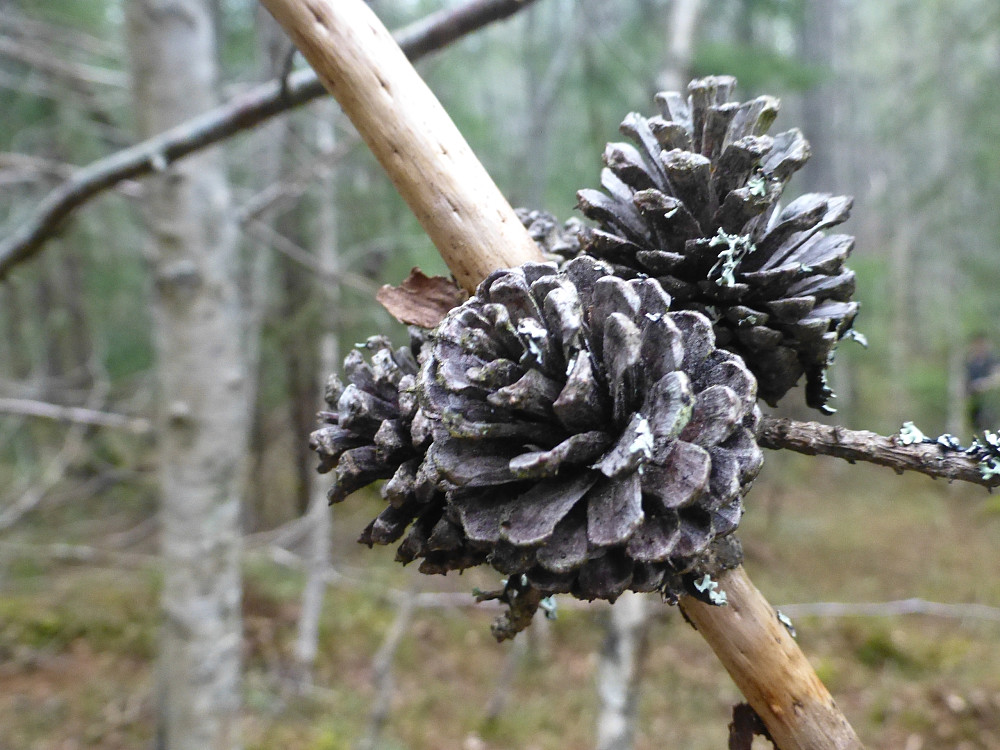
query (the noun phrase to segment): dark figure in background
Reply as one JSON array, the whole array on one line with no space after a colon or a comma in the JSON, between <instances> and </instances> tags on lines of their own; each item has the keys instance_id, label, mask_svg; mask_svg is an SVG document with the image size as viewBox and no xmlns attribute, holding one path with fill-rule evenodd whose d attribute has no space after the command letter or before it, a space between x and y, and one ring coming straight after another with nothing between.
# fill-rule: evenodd
<instances>
[{"instance_id":1,"label":"dark figure in background","mask_svg":"<svg viewBox=\"0 0 1000 750\"><path fill-rule=\"evenodd\" d=\"M969 353L966 362L966 393L969 418L975 430L980 432L987 429L994 430L1000 428L992 401L988 396L990 391L1000 386L1000 363L994 353L989 339L984 333L977 333L970 341Z\"/></svg>"}]
</instances>

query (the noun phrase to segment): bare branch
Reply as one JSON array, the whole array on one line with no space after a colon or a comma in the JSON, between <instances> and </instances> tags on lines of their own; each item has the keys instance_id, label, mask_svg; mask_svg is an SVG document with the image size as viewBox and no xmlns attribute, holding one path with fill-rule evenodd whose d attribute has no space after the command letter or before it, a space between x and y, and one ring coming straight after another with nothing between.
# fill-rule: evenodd
<instances>
[{"instance_id":1,"label":"bare branch","mask_svg":"<svg viewBox=\"0 0 1000 750\"><path fill-rule=\"evenodd\" d=\"M138 434L146 434L152 430L151 422L142 418L137 418L80 407L69 407L35 400L23 399L0 398L0 413L37 417L73 423L125 429Z\"/></svg>"},{"instance_id":2,"label":"bare branch","mask_svg":"<svg viewBox=\"0 0 1000 750\"><path fill-rule=\"evenodd\" d=\"M41 48L26 42L22 43L11 38L0 36L0 56L23 63L37 70L66 82L70 86L89 86L93 84L122 89L128 86L128 77L123 71L110 69L92 65L61 60Z\"/></svg>"},{"instance_id":3,"label":"bare branch","mask_svg":"<svg viewBox=\"0 0 1000 750\"><path fill-rule=\"evenodd\" d=\"M410 625L415 605L415 596L411 594L399 602L395 619L373 659L372 666L375 694L366 732L357 746L363 750L371 750L376 747L389 717L395 684L392 668L397 650Z\"/></svg>"},{"instance_id":4,"label":"bare branch","mask_svg":"<svg viewBox=\"0 0 1000 750\"><path fill-rule=\"evenodd\" d=\"M873 432L849 430L843 427L764 416L758 440L760 446L771 449L786 449L809 455L826 455L844 459L851 463L861 461L891 468L898 473L916 471L931 477L964 481L990 488L1000 485L1000 477L984 478L979 468L979 461L959 451L950 451L931 443L902 444L896 436L886 437Z\"/></svg>"},{"instance_id":5,"label":"bare branch","mask_svg":"<svg viewBox=\"0 0 1000 750\"><path fill-rule=\"evenodd\" d=\"M36 482L23 491L18 499L9 503L3 502L0 511L0 531L5 530L15 525L27 514L39 506L49 493L63 478L71 463L80 453L85 445L86 425L75 421L70 426L60 449L48 463ZM102 379L90 394L85 411L96 411L107 395L108 387L106 380Z\"/></svg>"},{"instance_id":6,"label":"bare branch","mask_svg":"<svg viewBox=\"0 0 1000 750\"><path fill-rule=\"evenodd\" d=\"M40 558L69 563L82 563L94 565L111 565L125 567L139 567L158 563L159 559L156 555L107 549L90 546L61 543L36 544L0 541L0 550L12 555Z\"/></svg>"},{"instance_id":7,"label":"bare branch","mask_svg":"<svg viewBox=\"0 0 1000 750\"><path fill-rule=\"evenodd\" d=\"M166 168L170 163L240 132L250 129L270 118L324 95L325 90L312 70L295 72L285 80L274 80L253 88L223 105L179 125L166 132L99 160L77 171L74 177L50 192L38 205L32 216L0 243L0 281L6 278L15 266L33 257L60 228L64 220L77 208L122 180L147 175ZM535 0L471 0L459 8L439 12L408 27L396 35L397 41L411 60L415 60L491 23L509 17Z\"/></svg>"},{"instance_id":8,"label":"bare branch","mask_svg":"<svg viewBox=\"0 0 1000 750\"><path fill-rule=\"evenodd\" d=\"M1000 608L976 603L940 603L917 598L884 602L863 603L821 602L782 605L779 611L790 617L816 616L821 617L851 617L858 616L887 617L905 615L926 615L945 618L962 619L974 619L1000 622Z\"/></svg>"}]
</instances>

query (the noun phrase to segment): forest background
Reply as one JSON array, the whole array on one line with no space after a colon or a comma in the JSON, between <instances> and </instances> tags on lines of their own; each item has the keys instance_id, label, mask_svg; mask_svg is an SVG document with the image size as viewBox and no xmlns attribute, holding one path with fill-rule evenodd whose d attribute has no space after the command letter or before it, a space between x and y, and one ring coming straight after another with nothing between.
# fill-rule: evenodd
<instances>
[{"instance_id":1,"label":"forest background","mask_svg":"<svg viewBox=\"0 0 1000 750\"><path fill-rule=\"evenodd\" d=\"M911 419L930 436L949 431L968 441L963 382L968 340L977 332L998 339L1000 259L1000 7L986 0L917 3L802 0L542 0L420 62L418 67L511 203L572 217L577 188L597 186L601 152L627 111L653 112L652 94L702 74L734 74L742 101L765 92L782 98L782 112L772 132L800 126L813 147L813 159L792 182L792 190L850 193L861 329L870 348L843 342L832 374L839 412L827 421L889 434ZM412 266L445 273L436 251L335 105L326 98L227 139L217 157L229 197L224 220L235 230L230 268L239 299L240 364L248 374L241 402L246 444L230 462L238 468L243 672L239 733L246 747L592 747L608 609L567 607L556 621L513 646L490 643L487 612L471 608L471 587L496 585L488 574L422 580L352 542L377 499L360 499L326 513L322 499L330 479L317 476L307 443L326 376L352 344L377 331L405 341L405 330L372 301L379 284L400 282ZM126 180L79 210L31 261L17 267L0 286L0 707L0 748L137 747L156 734L163 483L165 390L184 363L159 356L147 180ZM743 528L748 570L773 603L799 603L798 638L869 747L1000 748L1000 617L1000 505L984 492L822 459L769 453ZM124 1L0 0L0 238L20 227L47 193L82 166L136 143L150 119L132 85L138 70ZM720 747L736 692L709 652L672 609L657 606L646 619L636 747ZM251 0L212 0L220 102L304 64ZM971 606L913 616L857 607L832 614L810 602L888 602L912 597ZM457 3L380 0L371 4L391 29ZM89 410L91 424L27 415L28 403ZM805 406L790 405L781 414L814 420Z\"/></svg>"}]
</instances>

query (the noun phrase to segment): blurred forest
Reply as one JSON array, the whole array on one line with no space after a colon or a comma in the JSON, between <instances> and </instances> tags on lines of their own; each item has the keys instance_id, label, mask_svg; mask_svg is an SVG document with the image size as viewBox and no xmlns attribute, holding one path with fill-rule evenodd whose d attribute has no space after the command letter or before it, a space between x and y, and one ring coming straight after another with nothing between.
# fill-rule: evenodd
<instances>
[{"instance_id":1,"label":"blurred forest","mask_svg":"<svg viewBox=\"0 0 1000 750\"><path fill-rule=\"evenodd\" d=\"M376 499L360 497L329 512L308 443L326 378L353 344L379 331L404 342L406 330L374 302L374 291L418 266L429 274L447 271L428 239L332 100L322 97L154 174L120 182L77 210L33 257L13 269L0 289L0 749L101 747L409 748L722 747L736 689L675 610L648 604L635 622L608 625L608 608L567 605L554 623L536 625L513 646L491 643L489 608L472 608L471 587L495 588L489 572L424 580L353 543ZM774 133L798 125L812 144L813 159L792 182L792 190L853 194L854 269L862 308L857 324L870 346L843 342L833 372L838 412L828 421L889 434L911 419L929 435L952 431L966 442L965 359L972 334L1000 338L1000 5L989 0L865 3L843 0L541 0L422 59L417 66L512 204L573 217L576 189L597 186L603 148L627 112L653 113L653 93L707 74L734 74L740 101L766 92L782 98ZM748 568L771 602L790 605L804 649L870 748L1000 748L1000 506L983 491L826 460L769 452L743 530ZM76 170L305 65L275 24L252 0L0 0L0 242L29 220L42 199ZM594 722L611 700L596 688L617 656L600 646L607 632L639 631L628 690L641 689L634 738L597 741ZM459 3L455 0L374 0L370 4L392 30ZM804 603L890 601L913 597L965 606L954 609L827 613ZM173 42L176 25L149 23L152 11L204 14L201 39ZM170 664L211 663L225 637L229 673L172 680ZM201 680L214 708L161 709ZM189 265L209 272L208 301L183 285ZM157 86L189 69L172 111ZM170 651L207 621L201 652ZM236 714L236 728L191 729L228 712ZM792 397L784 415L819 419ZM173 244L188 240L199 254L186 258Z\"/></svg>"}]
</instances>

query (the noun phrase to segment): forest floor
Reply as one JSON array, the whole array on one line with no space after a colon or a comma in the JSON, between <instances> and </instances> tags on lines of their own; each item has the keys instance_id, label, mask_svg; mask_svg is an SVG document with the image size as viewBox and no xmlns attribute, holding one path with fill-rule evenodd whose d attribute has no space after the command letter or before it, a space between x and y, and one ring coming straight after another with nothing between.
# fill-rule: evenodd
<instances>
[{"instance_id":1,"label":"forest floor","mask_svg":"<svg viewBox=\"0 0 1000 750\"><path fill-rule=\"evenodd\" d=\"M151 538L126 550L101 551L94 528L124 530L150 513L152 502L123 499L111 494L43 512L0 542L0 750L150 747L153 734L158 577ZM747 571L772 603L883 601L919 597L932 601L1000 605L1000 503L984 491L825 460L773 454L751 495L743 528ZM596 707L595 670L607 606L579 607L564 601L558 619L526 638L527 648L495 644L488 631L496 610L465 606L417 609L396 654L391 710L378 749L549 750L592 747ZM498 578L485 570L431 579L394 565L391 550L370 551L352 542L378 501L353 500L335 508L335 568L343 575L330 587L321 624L321 647L313 688L297 690L292 652L303 576L276 561L269 546L251 541L245 569L245 742L248 749L332 750L354 747L367 730L373 694L372 658L398 613L392 592L425 591L471 592L473 587L494 588ZM910 750L1000 748L1000 622L985 619L909 616L796 617L799 642L868 747ZM725 746L731 707L741 698L705 644L674 608L663 606L656 615L644 672L637 749L719 750ZM507 700L496 701L497 682L512 657L512 680ZM501 710L487 718L490 701Z\"/></svg>"}]
</instances>

